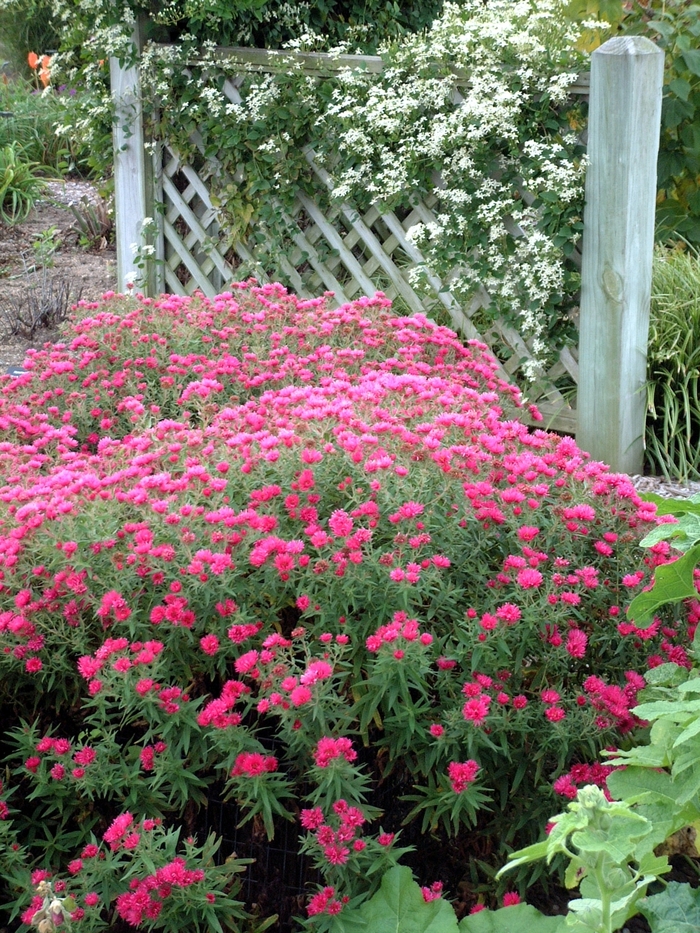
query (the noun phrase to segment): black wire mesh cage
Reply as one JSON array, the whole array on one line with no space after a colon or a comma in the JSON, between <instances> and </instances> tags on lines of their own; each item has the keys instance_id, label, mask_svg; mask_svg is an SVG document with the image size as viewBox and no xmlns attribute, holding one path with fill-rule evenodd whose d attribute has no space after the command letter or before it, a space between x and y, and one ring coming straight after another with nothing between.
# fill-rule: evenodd
<instances>
[{"instance_id":1,"label":"black wire mesh cage","mask_svg":"<svg viewBox=\"0 0 700 933\"><path fill-rule=\"evenodd\" d=\"M213 831L222 840L218 858L222 860L232 855L242 859L254 859L241 876L241 898L250 912L263 919L277 914L277 924L271 928L279 933L290 933L300 928L295 919L305 917L305 902L322 880L311 859L299 852L302 832L298 823L278 818L274 823L274 839L269 841L261 821L257 817L240 826L244 815L234 801L224 801L221 792L212 791L208 803L199 816L202 839Z\"/></svg>"}]
</instances>

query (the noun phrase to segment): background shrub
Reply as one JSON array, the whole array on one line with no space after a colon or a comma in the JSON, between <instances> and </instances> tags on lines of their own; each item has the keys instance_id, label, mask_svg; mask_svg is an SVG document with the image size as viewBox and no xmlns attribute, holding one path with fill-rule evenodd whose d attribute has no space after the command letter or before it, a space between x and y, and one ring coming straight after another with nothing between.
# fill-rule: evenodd
<instances>
[{"instance_id":1,"label":"background shrub","mask_svg":"<svg viewBox=\"0 0 700 933\"><path fill-rule=\"evenodd\" d=\"M270 838L281 820L300 820L300 841L336 894L358 903L376 890L382 871L404 856L397 833L404 824L421 873L442 870L454 891L476 858L487 862L537 833L552 808L552 780L630 733L642 671L665 660L687 666L685 646L696 622L670 616L643 631L624 621L624 606L670 551L661 541L643 562L636 542L654 522L654 507L640 502L629 480L585 459L571 439L527 429L515 420L517 391L494 377L494 364L478 343L464 347L453 333L420 317L395 319L382 295L330 311L322 300L298 301L278 286L240 286L217 298L110 299L104 306L83 303L63 345L30 354L27 374L5 382L0 398L5 484L0 490L0 623L4 744L11 763L7 812L19 848L3 869L16 903L31 867L57 871L79 895L99 884L102 905L124 889L103 887L91 864L69 867L82 847L122 839L108 829L115 819L163 819L176 826L217 787L224 786L247 819ZM424 860L433 837L442 840L441 866Z\"/></svg>"}]
</instances>

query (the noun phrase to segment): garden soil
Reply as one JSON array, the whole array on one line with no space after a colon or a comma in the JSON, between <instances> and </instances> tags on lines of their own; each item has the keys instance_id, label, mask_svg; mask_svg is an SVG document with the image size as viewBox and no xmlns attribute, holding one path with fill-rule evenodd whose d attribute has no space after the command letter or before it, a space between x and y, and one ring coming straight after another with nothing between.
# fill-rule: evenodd
<instances>
[{"instance_id":1,"label":"garden soil","mask_svg":"<svg viewBox=\"0 0 700 933\"><path fill-rule=\"evenodd\" d=\"M36 307L39 301L44 308L69 306L80 299L95 301L105 292L116 288L116 252L105 238L98 238L90 248L80 244L80 232L71 204L85 213L85 199L98 208L101 200L95 185L82 180L48 181L46 194L36 205L26 221L11 226L0 221L0 372L21 367L27 348L40 348L44 343L58 339L56 326L40 327L30 334L25 327L18 325L18 317L26 321L31 302Z\"/></svg>"}]
</instances>

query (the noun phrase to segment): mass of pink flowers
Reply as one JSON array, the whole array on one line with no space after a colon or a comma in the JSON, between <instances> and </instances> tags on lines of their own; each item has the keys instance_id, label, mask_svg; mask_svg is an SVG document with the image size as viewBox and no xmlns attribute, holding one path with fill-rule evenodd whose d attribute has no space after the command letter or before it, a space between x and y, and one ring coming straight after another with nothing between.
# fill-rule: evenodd
<instances>
[{"instance_id":1,"label":"mass of pink flowers","mask_svg":"<svg viewBox=\"0 0 700 933\"><path fill-rule=\"evenodd\" d=\"M278 285L243 283L216 297L109 298L80 305L60 344L29 352L25 374L0 379L0 663L5 686L3 713L16 745L13 776L25 801L34 789L76 815L104 803L104 842L115 855L131 851L141 814L156 806L176 823L187 805L219 776L242 808L256 806L272 820L295 818L282 801L305 796L301 822L332 880L309 902L309 916L340 912L351 867L366 849L358 828L379 818L374 791L397 784L424 817L446 834L475 831L472 810L460 810L461 827L440 820L444 801L436 775L447 774L454 794L490 800L478 830L516 846L511 785L521 761L531 762L519 785L533 805L532 826L551 809L551 786L568 797L578 784L570 769L638 726L632 711L646 670L664 662L688 667L688 649L700 616L700 600L675 617L657 616L646 629L627 620L626 608L658 566L676 557L666 541L642 551L637 543L657 522L654 505L641 501L630 480L589 459L571 439L545 431L481 343L466 341L422 315L399 317L382 294L333 309L325 299L298 300ZM159 892L192 884L192 875L175 859L166 871L142 873L117 901L119 914L132 925L154 920L167 897ZM336 777L359 822L324 815ZM375 849L390 849L404 814L391 800ZM7 699L32 692L39 710L57 710L56 723ZM352 896L369 891L360 871Z\"/></svg>"}]
</instances>

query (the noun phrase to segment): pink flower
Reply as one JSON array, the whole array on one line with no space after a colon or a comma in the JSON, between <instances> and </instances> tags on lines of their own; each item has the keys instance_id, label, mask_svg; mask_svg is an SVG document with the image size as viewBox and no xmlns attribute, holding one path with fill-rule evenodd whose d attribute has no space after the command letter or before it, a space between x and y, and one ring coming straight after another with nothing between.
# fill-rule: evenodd
<instances>
[{"instance_id":1,"label":"pink flower","mask_svg":"<svg viewBox=\"0 0 700 933\"><path fill-rule=\"evenodd\" d=\"M506 892L503 897L503 907L515 906L521 903L519 895L515 892Z\"/></svg>"},{"instance_id":2,"label":"pink flower","mask_svg":"<svg viewBox=\"0 0 700 933\"><path fill-rule=\"evenodd\" d=\"M517 573L517 583L524 589L538 588L541 585L543 578L542 574L537 570L530 568L524 568Z\"/></svg>"},{"instance_id":3,"label":"pink flower","mask_svg":"<svg viewBox=\"0 0 700 933\"><path fill-rule=\"evenodd\" d=\"M255 666L258 660L259 654L257 650L251 650L236 659L234 666L237 673L241 674L250 672Z\"/></svg>"},{"instance_id":4,"label":"pink flower","mask_svg":"<svg viewBox=\"0 0 700 933\"><path fill-rule=\"evenodd\" d=\"M218 637L213 634L209 634L202 637L199 642L201 650L206 654L212 656L219 652L220 644Z\"/></svg>"},{"instance_id":5,"label":"pink flower","mask_svg":"<svg viewBox=\"0 0 700 933\"><path fill-rule=\"evenodd\" d=\"M385 847L389 846L393 843L395 835L394 833L381 833L377 838L377 842L381 845Z\"/></svg>"},{"instance_id":6,"label":"pink flower","mask_svg":"<svg viewBox=\"0 0 700 933\"><path fill-rule=\"evenodd\" d=\"M479 766L475 760L469 760L463 763L457 762L450 762L448 766L448 774L454 793L460 794L474 781L479 770Z\"/></svg>"},{"instance_id":7,"label":"pink flower","mask_svg":"<svg viewBox=\"0 0 700 933\"><path fill-rule=\"evenodd\" d=\"M95 892L88 892L84 897L84 902L86 906L91 907L95 906L99 903L100 899L99 895Z\"/></svg>"},{"instance_id":8,"label":"pink flower","mask_svg":"<svg viewBox=\"0 0 700 933\"><path fill-rule=\"evenodd\" d=\"M340 737L336 739L329 737L324 737L318 741L314 754L314 759L317 766L321 768L325 768L329 766L333 760L339 759L343 759L349 763L355 762L358 753L352 748L352 743L350 739L346 737Z\"/></svg>"},{"instance_id":9,"label":"pink flower","mask_svg":"<svg viewBox=\"0 0 700 933\"><path fill-rule=\"evenodd\" d=\"M435 881L430 887L421 887L421 891L423 898L426 903L439 899L442 895L443 883L439 881Z\"/></svg>"},{"instance_id":10,"label":"pink flower","mask_svg":"<svg viewBox=\"0 0 700 933\"><path fill-rule=\"evenodd\" d=\"M300 818L300 822L303 828L307 830L314 830L320 827L324 821L323 813L320 807L318 807L311 809L305 809L301 811Z\"/></svg>"},{"instance_id":11,"label":"pink flower","mask_svg":"<svg viewBox=\"0 0 700 933\"><path fill-rule=\"evenodd\" d=\"M551 706L545 710L545 715L548 720L552 722L558 722L564 719L566 715L565 710L560 707L556 706Z\"/></svg>"},{"instance_id":12,"label":"pink flower","mask_svg":"<svg viewBox=\"0 0 700 933\"><path fill-rule=\"evenodd\" d=\"M73 759L76 764L86 766L91 764L96 760L97 754L95 750L89 746L85 746L74 754Z\"/></svg>"},{"instance_id":13,"label":"pink flower","mask_svg":"<svg viewBox=\"0 0 700 933\"><path fill-rule=\"evenodd\" d=\"M258 752L242 752L237 757L231 772L231 777L237 777L244 776L253 777L273 772L277 769L278 761L274 756L266 756Z\"/></svg>"},{"instance_id":14,"label":"pink flower","mask_svg":"<svg viewBox=\"0 0 700 933\"><path fill-rule=\"evenodd\" d=\"M313 697L312 692L308 686L295 686L290 693L290 701L293 707L299 707L309 702Z\"/></svg>"},{"instance_id":15,"label":"pink flower","mask_svg":"<svg viewBox=\"0 0 700 933\"><path fill-rule=\"evenodd\" d=\"M103 835L103 839L111 845L118 842L132 824L134 819L132 813L125 812L114 819L106 831Z\"/></svg>"},{"instance_id":16,"label":"pink flower","mask_svg":"<svg viewBox=\"0 0 700 933\"><path fill-rule=\"evenodd\" d=\"M334 510L328 521L329 526L336 537L346 537L351 534L354 524L354 520L343 510Z\"/></svg>"},{"instance_id":17,"label":"pink flower","mask_svg":"<svg viewBox=\"0 0 700 933\"><path fill-rule=\"evenodd\" d=\"M468 700L463 706L462 711L464 718L474 723L475 726L481 726L485 720L488 714L491 701L490 697L486 695L482 695Z\"/></svg>"},{"instance_id":18,"label":"pink flower","mask_svg":"<svg viewBox=\"0 0 700 933\"><path fill-rule=\"evenodd\" d=\"M65 777L66 771L65 767L61 764L57 763L50 769L50 776L55 780L60 781Z\"/></svg>"},{"instance_id":19,"label":"pink flower","mask_svg":"<svg viewBox=\"0 0 700 933\"><path fill-rule=\"evenodd\" d=\"M306 670L300 677L300 683L304 685L314 684L319 681L327 679L332 676L333 670L332 665L326 661L318 659L310 662Z\"/></svg>"},{"instance_id":20,"label":"pink flower","mask_svg":"<svg viewBox=\"0 0 700 933\"><path fill-rule=\"evenodd\" d=\"M569 655L574 658L579 659L584 658L588 640L586 633L581 630L576 628L570 630L567 637L566 648Z\"/></svg>"}]
</instances>

